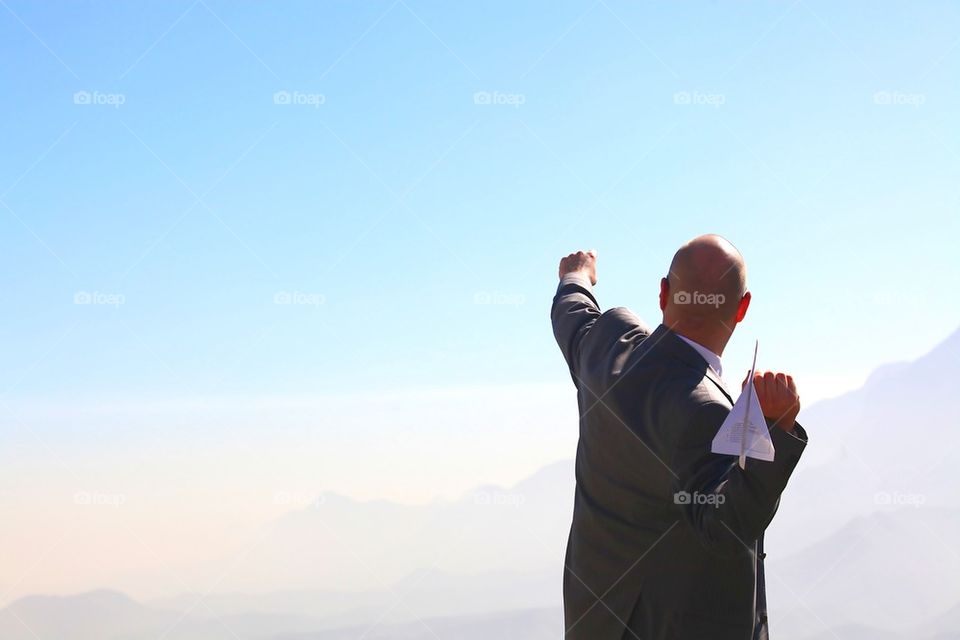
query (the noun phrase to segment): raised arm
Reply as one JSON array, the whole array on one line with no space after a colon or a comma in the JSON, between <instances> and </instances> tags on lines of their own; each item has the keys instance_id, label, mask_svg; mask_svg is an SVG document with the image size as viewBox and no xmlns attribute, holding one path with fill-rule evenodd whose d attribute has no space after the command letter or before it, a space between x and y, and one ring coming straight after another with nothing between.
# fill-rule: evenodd
<instances>
[{"instance_id":1,"label":"raised arm","mask_svg":"<svg viewBox=\"0 0 960 640\"><path fill-rule=\"evenodd\" d=\"M577 251L565 257L560 261L559 270L560 283L552 304L551 317L554 335L567 363L575 383L578 383L578 370L580 347L584 337L602 313L591 288L597 283L596 266L596 251Z\"/></svg>"}]
</instances>

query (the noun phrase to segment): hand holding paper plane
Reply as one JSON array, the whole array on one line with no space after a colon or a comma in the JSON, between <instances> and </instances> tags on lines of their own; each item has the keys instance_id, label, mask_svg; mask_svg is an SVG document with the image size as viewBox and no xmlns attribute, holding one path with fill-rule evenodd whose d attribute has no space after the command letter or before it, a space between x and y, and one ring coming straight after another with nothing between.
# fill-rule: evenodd
<instances>
[{"instance_id":1,"label":"hand holding paper plane","mask_svg":"<svg viewBox=\"0 0 960 640\"><path fill-rule=\"evenodd\" d=\"M768 430L754 385L754 376L758 346L758 342L755 346L753 362L745 387L713 440L711 450L714 453L739 456L739 466L745 468L746 458L749 457L769 462L774 460L775 452L774 446Z\"/></svg>"}]
</instances>

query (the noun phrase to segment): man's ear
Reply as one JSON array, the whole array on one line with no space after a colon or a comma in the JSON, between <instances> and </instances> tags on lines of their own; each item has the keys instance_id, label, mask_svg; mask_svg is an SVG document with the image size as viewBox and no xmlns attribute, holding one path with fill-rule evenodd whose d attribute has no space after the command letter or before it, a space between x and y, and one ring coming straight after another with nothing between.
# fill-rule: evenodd
<instances>
[{"instance_id":1,"label":"man's ear","mask_svg":"<svg viewBox=\"0 0 960 640\"><path fill-rule=\"evenodd\" d=\"M660 283L659 304L661 311L664 311L666 307L669 293L669 284L668 280L665 276L664 278L662 278Z\"/></svg>"},{"instance_id":2,"label":"man's ear","mask_svg":"<svg viewBox=\"0 0 960 640\"><path fill-rule=\"evenodd\" d=\"M740 301L737 309L737 313L735 318L735 322L737 323L741 322L744 318L747 312L751 299L751 294L748 290L743 296Z\"/></svg>"}]
</instances>

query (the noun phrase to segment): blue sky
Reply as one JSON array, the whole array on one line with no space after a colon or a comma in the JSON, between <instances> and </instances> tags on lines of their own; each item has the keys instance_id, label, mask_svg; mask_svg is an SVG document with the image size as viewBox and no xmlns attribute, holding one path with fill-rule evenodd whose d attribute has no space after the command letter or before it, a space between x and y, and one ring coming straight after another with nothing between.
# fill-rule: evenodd
<instances>
[{"instance_id":1,"label":"blue sky","mask_svg":"<svg viewBox=\"0 0 960 640\"><path fill-rule=\"evenodd\" d=\"M0 131L0 277L7 305L0 324L5 417L49 440L145 424L157 404L381 393L450 389L522 389L569 384L547 318L559 256L582 247L600 253L600 302L630 307L655 325L657 284L677 246L700 232L721 232L739 246L748 261L754 305L726 355L727 371L746 370L754 337L761 339L760 366L791 370L816 398L850 389L881 363L919 357L958 325L956 236L960 153L957 29L960 9L951 3L777 2L747 4L598 2L288 2L39 3L4 0L0 10ZM564 429L564 440L517 457L508 476L572 449L573 412L565 424L524 428ZM130 412L114 427L98 427L89 410L108 404ZM444 421L430 425L455 447L473 442ZM230 431L210 426L214 442Z\"/></svg>"}]
</instances>

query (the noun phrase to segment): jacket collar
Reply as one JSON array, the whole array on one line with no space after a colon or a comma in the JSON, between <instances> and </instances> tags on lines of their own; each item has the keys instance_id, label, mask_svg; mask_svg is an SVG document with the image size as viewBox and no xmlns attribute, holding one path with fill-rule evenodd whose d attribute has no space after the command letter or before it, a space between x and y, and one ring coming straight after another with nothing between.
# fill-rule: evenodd
<instances>
[{"instance_id":1,"label":"jacket collar","mask_svg":"<svg viewBox=\"0 0 960 640\"><path fill-rule=\"evenodd\" d=\"M651 345L649 349L658 351L664 355L678 360L687 366L694 368L699 374L709 379L721 390L731 403L734 402L732 395L720 378L697 351L683 340L668 326L660 324L646 340Z\"/></svg>"}]
</instances>

